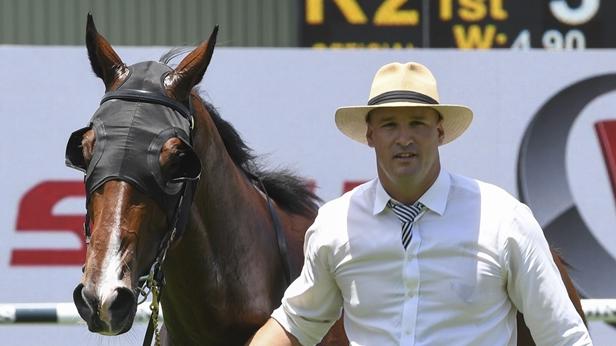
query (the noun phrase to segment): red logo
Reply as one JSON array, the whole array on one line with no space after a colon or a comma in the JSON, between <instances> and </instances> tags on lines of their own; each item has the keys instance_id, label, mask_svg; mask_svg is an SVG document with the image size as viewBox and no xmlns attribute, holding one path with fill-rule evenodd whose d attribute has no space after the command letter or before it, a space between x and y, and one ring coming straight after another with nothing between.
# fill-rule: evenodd
<instances>
[{"instance_id":1,"label":"red logo","mask_svg":"<svg viewBox=\"0 0 616 346\"><path fill-rule=\"evenodd\" d=\"M19 204L16 226L16 232L68 232L79 238L80 245L79 249L48 249L44 248L32 249L15 249L11 250L10 266L42 266L71 265L79 266L84 263L86 251L85 242L85 236L83 228L85 209L84 214L66 215L53 215L53 207L66 198L73 197L80 197L85 198L85 189L83 181L46 181L36 185L25 193ZM343 192L349 191L364 181L344 181L343 186ZM309 188L314 191L317 182L310 181Z\"/></svg>"},{"instance_id":2,"label":"red logo","mask_svg":"<svg viewBox=\"0 0 616 346\"><path fill-rule=\"evenodd\" d=\"M595 124L595 128L597 133L604 157L611 183L613 192L616 199L616 120L606 120L604 121L600 121Z\"/></svg>"},{"instance_id":3,"label":"red logo","mask_svg":"<svg viewBox=\"0 0 616 346\"><path fill-rule=\"evenodd\" d=\"M84 215L54 215L52 212L55 205L67 197L86 197L83 181L46 181L35 186L24 195L19 204L16 226L16 232L44 232L49 231L70 232L79 238L80 248L76 249L12 249L10 263L13 266L62 265L80 265L84 262L86 250L85 245L85 236L83 230Z\"/></svg>"}]
</instances>

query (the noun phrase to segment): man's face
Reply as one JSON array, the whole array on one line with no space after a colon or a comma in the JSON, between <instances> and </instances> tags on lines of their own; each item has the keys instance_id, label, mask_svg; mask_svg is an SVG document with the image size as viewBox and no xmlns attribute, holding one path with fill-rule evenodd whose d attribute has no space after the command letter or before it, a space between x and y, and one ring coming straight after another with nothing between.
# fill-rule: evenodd
<instances>
[{"instance_id":1,"label":"man's face","mask_svg":"<svg viewBox=\"0 0 616 346\"><path fill-rule=\"evenodd\" d=\"M443 141L444 133L439 114L433 108L379 108L372 111L369 116L367 123L368 127L366 137L369 145L375 149L379 177L385 186L408 186L408 184L419 186L432 183L440 170L438 147Z\"/></svg>"}]
</instances>

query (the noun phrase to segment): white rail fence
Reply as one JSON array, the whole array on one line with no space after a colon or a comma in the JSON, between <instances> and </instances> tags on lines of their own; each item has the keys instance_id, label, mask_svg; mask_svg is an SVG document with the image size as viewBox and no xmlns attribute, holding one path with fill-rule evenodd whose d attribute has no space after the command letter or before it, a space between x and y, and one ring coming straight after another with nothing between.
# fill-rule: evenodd
<instances>
[{"instance_id":1,"label":"white rail fence","mask_svg":"<svg viewBox=\"0 0 616 346\"><path fill-rule=\"evenodd\" d=\"M68 325L85 323L78 313L74 303L30 303L8 304L0 304L0 325L5 324L51 323ZM149 306L149 301L138 306L135 318L135 323L148 323L151 312ZM162 311L159 311L159 320L162 320Z\"/></svg>"},{"instance_id":2,"label":"white rail fence","mask_svg":"<svg viewBox=\"0 0 616 346\"><path fill-rule=\"evenodd\" d=\"M85 323L79 315L73 303L22 303L20 304L0 304L0 324L46 323L67 324L76 324ZM616 299L582 299L582 306L588 321L595 321L616 322ZM135 323L147 323L150 317L149 302L146 302L138 306L137 312L135 318ZM163 318L162 311L158 319Z\"/></svg>"},{"instance_id":3,"label":"white rail fence","mask_svg":"<svg viewBox=\"0 0 616 346\"><path fill-rule=\"evenodd\" d=\"M587 320L591 321L595 321L616 322L616 299L582 299L581 301L583 310L586 316Z\"/></svg>"}]
</instances>

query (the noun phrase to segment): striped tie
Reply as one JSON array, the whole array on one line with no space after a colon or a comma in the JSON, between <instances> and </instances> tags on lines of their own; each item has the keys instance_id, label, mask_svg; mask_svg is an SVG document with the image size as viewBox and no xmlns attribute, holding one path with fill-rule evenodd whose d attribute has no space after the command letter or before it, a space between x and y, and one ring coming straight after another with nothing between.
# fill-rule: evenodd
<instances>
[{"instance_id":1,"label":"striped tie","mask_svg":"<svg viewBox=\"0 0 616 346\"><path fill-rule=\"evenodd\" d=\"M412 236L412 226L415 219L420 213L424 207L419 201L412 205L407 205L403 204L390 200L388 203L388 205L393 211L399 219L402 224L402 235L401 237L403 246L406 249L411 240Z\"/></svg>"}]
</instances>

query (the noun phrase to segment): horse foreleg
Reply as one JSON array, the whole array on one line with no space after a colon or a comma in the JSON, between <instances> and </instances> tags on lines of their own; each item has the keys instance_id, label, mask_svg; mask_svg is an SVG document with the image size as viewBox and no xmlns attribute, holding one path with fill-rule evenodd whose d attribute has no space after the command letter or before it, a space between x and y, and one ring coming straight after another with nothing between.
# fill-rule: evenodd
<instances>
[{"instance_id":1,"label":"horse foreleg","mask_svg":"<svg viewBox=\"0 0 616 346\"><path fill-rule=\"evenodd\" d=\"M168 331L166 327L163 322L160 328L160 345L163 346L169 346L173 345Z\"/></svg>"},{"instance_id":2,"label":"horse foreleg","mask_svg":"<svg viewBox=\"0 0 616 346\"><path fill-rule=\"evenodd\" d=\"M570 299L572 302L576 310L582 319L585 325L587 325L587 323L584 312L582 307L580 298L569 275L567 271L567 265L566 263L555 250L552 249L552 254L555 262L558 268Z\"/></svg>"},{"instance_id":3,"label":"horse foreleg","mask_svg":"<svg viewBox=\"0 0 616 346\"><path fill-rule=\"evenodd\" d=\"M319 345L322 346L343 346L349 345L349 341L346 335L343 324L343 318L341 317L331 328Z\"/></svg>"}]
</instances>

